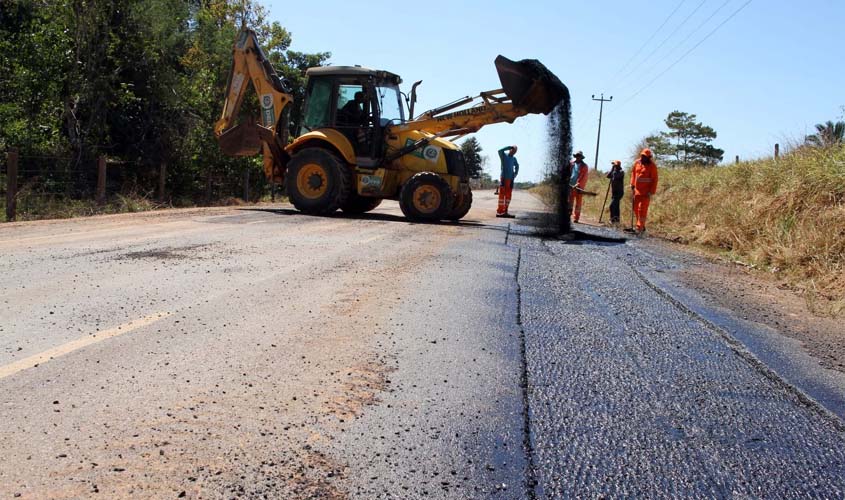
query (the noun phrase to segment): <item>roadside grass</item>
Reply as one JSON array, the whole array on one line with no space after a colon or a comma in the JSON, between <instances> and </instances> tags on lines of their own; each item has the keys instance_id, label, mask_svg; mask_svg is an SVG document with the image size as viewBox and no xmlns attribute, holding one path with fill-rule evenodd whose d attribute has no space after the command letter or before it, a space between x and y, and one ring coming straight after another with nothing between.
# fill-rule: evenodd
<instances>
[{"instance_id":1,"label":"roadside grass","mask_svg":"<svg viewBox=\"0 0 845 500\"><path fill-rule=\"evenodd\" d=\"M677 242L696 246L719 254L725 259L773 274L786 285L803 294L814 313L836 316L845 312L845 147L825 148L800 147L776 160L772 158L750 161L728 166L661 169L658 191L651 204L648 225L650 234ZM599 192L597 197L584 197L584 211L589 218L598 220L607 184L603 174L592 172L587 189ZM622 204L622 226L630 225L631 201L629 190ZM551 188L533 190L547 199ZM628 171L626 175L626 189L630 180Z\"/></svg>"},{"instance_id":2,"label":"roadside grass","mask_svg":"<svg viewBox=\"0 0 845 500\"><path fill-rule=\"evenodd\" d=\"M18 195L17 221L26 221L48 219L60 219L89 216L101 214L109 214L139 212L169 207L169 204L158 203L138 195L115 195L102 205L97 204L94 200L78 200L52 196L31 196L23 192ZM2 216L2 222L6 221L4 212Z\"/></svg>"}]
</instances>

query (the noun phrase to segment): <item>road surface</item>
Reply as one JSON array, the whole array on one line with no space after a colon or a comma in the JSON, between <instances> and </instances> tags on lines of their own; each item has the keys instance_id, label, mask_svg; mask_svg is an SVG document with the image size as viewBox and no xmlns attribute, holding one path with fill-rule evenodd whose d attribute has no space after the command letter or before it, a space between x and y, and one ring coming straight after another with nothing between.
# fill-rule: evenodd
<instances>
[{"instance_id":1,"label":"road surface","mask_svg":"<svg viewBox=\"0 0 845 500\"><path fill-rule=\"evenodd\" d=\"M747 350L713 318L707 319L654 277L660 268L639 243L544 240L531 235L542 208L532 196L517 191L513 207L518 220L495 219L493 194L481 192L470 215L460 224L411 224L391 201L366 216L322 218L299 215L286 206L184 210L0 226L0 419L0 498L553 498L577 496L842 497L845 493L845 427L837 415L836 376L830 384L834 397L824 406Z\"/></svg>"}]
</instances>

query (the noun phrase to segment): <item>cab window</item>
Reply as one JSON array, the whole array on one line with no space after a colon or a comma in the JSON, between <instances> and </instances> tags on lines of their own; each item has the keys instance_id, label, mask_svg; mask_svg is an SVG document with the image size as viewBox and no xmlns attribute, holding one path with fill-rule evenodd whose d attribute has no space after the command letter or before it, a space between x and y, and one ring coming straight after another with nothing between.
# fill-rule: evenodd
<instances>
[{"instance_id":1,"label":"cab window","mask_svg":"<svg viewBox=\"0 0 845 500\"><path fill-rule=\"evenodd\" d=\"M359 84L340 84L338 90L336 116L336 125L358 127L365 125L367 113L369 106L363 86Z\"/></svg>"},{"instance_id":2,"label":"cab window","mask_svg":"<svg viewBox=\"0 0 845 500\"><path fill-rule=\"evenodd\" d=\"M391 124L400 124L404 122L404 111L401 104L399 89L394 86L376 86L380 111L381 126L387 126Z\"/></svg>"},{"instance_id":3,"label":"cab window","mask_svg":"<svg viewBox=\"0 0 845 500\"><path fill-rule=\"evenodd\" d=\"M307 106L306 113L303 120L303 126L308 132L329 125L331 113L332 82L325 80L317 80L313 84L306 98Z\"/></svg>"}]
</instances>

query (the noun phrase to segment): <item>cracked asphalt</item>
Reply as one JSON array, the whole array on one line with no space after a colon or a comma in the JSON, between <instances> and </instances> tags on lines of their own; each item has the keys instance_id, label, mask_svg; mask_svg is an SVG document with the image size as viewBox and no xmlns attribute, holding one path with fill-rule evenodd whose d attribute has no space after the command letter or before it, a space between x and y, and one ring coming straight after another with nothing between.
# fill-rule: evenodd
<instances>
[{"instance_id":1,"label":"cracked asphalt","mask_svg":"<svg viewBox=\"0 0 845 500\"><path fill-rule=\"evenodd\" d=\"M409 224L391 202L367 216L322 218L299 215L285 206L185 210L0 226L0 396L0 498L457 498L684 497L845 497L845 428L838 412L839 379L826 379L824 404L796 378L764 363L716 318L705 315L672 285L654 278L656 256L637 243L544 240L531 234L541 205L524 191L514 194L515 221L494 219L495 197L482 191L471 214L460 224Z\"/></svg>"}]
</instances>

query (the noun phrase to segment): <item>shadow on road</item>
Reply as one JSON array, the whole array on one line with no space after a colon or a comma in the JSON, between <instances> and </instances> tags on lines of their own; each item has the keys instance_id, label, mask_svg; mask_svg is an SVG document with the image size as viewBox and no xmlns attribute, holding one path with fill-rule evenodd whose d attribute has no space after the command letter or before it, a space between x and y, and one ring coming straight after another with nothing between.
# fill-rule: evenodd
<instances>
[{"instance_id":1,"label":"shadow on road","mask_svg":"<svg viewBox=\"0 0 845 500\"><path fill-rule=\"evenodd\" d=\"M259 212L270 213L276 215L295 216L317 218L330 218L356 220L402 223L408 225L429 225L472 228L491 229L505 232L508 230L507 226L487 224L479 221L471 220L426 222L412 221L400 215L374 212L359 214L346 214L340 211L330 215L313 215L305 214L294 209L284 208L239 208L238 211Z\"/></svg>"},{"instance_id":2,"label":"shadow on road","mask_svg":"<svg viewBox=\"0 0 845 500\"><path fill-rule=\"evenodd\" d=\"M568 244L593 244L616 245L626 243L627 238L616 235L615 231L597 226L583 226L584 230L573 230L565 234L559 234L557 230L558 226L557 214L549 212L526 212L516 219L516 224L528 230L522 230L518 227L512 230L513 233L522 236L539 238L545 240L556 240Z\"/></svg>"}]
</instances>

